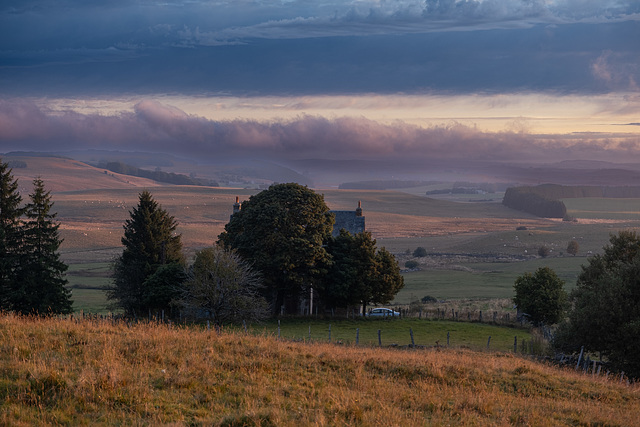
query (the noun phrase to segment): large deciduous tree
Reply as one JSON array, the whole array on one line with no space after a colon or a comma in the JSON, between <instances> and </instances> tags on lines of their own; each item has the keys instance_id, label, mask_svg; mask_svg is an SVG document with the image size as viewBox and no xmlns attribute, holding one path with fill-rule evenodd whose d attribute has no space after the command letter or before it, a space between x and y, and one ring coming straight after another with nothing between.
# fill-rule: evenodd
<instances>
[{"instance_id":1,"label":"large deciduous tree","mask_svg":"<svg viewBox=\"0 0 640 427\"><path fill-rule=\"evenodd\" d=\"M16 274L16 282L10 293L11 307L14 311L25 314L32 313L43 314L72 312L71 292L66 288L67 281L64 276L68 266L60 260L58 250L62 241L59 236L58 230L59 226L55 221L56 214L51 211L53 204L51 200L50 192L46 191L43 181L37 177L34 181L34 190L25 209L26 220L22 226L22 235L20 253Z\"/></svg>"},{"instance_id":2,"label":"large deciduous tree","mask_svg":"<svg viewBox=\"0 0 640 427\"><path fill-rule=\"evenodd\" d=\"M334 219L324 201L324 197L301 185L294 183L272 185L269 189L252 196L242 204L242 209L233 215L225 230L219 237L219 243L226 248L237 250L238 254L248 261L262 274L265 284L265 294L275 315L286 302L295 303L316 282L325 274L329 256L323 245L330 238Z\"/></svg>"},{"instance_id":3,"label":"large deciduous tree","mask_svg":"<svg viewBox=\"0 0 640 427\"><path fill-rule=\"evenodd\" d=\"M332 262L324 281L324 285L321 291L323 301L329 307L343 307L356 304L362 305L363 314L369 304L385 304L391 301L405 284L395 257L384 248L376 249L376 241L369 232L364 232L353 235L342 229L339 235L330 240L327 247L332 258Z\"/></svg>"},{"instance_id":4,"label":"large deciduous tree","mask_svg":"<svg viewBox=\"0 0 640 427\"><path fill-rule=\"evenodd\" d=\"M7 310L11 308L9 298L10 292L15 283L15 271L18 259L18 255L20 243L20 218L23 212L21 205L22 199L18 191L18 181L13 177L11 168L5 163L0 160L0 310Z\"/></svg>"},{"instance_id":5,"label":"large deciduous tree","mask_svg":"<svg viewBox=\"0 0 640 427\"><path fill-rule=\"evenodd\" d=\"M108 298L113 301L115 307L123 309L127 315L143 314L151 310L169 309L171 301L179 295L179 286L184 277L184 258L182 252L181 236L176 233L177 221L155 201L150 193L146 190L139 194L139 203L130 213L130 218L125 222L122 243L124 247L122 254L115 260L113 268L114 285L108 292Z\"/></svg>"},{"instance_id":6,"label":"large deciduous tree","mask_svg":"<svg viewBox=\"0 0 640 427\"><path fill-rule=\"evenodd\" d=\"M555 348L564 351L578 351L583 345L586 351L599 352L611 361L614 366L637 378L640 377L640 344L638 340L640 333L640 237L635 231L622 231L610 237L610 243L604 247L604 253L589 258L589 264L583 267L570 298L572 305L568 317L568 322L561 325L554 339Z\"/></svg>"},{"instance_id":7,"label":"large deciduous tree","mask_svg":"<svg viewBox=\"0 0 640 427\"><path fill-rule=\"evenodd\" d=\"M263 285L259 274L255 271L235 251L227 250L217 246L198 251L193 266L189 269L188 276L180 300L180 305L190 313L196 316L204 316L210 318L218 325L230 322L263 320L268 314L267 304L263 296L259 292Z\"/></svg>"}]
</instances>

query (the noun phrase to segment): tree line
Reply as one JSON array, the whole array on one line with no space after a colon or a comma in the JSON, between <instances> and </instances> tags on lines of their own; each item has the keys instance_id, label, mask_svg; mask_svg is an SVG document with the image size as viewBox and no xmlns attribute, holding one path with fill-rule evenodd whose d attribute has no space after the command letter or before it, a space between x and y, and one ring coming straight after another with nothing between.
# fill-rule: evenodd
<instances>
[{"instance_id":1,"label":"tree line","mask_svg":"<svg viewBox=\"0 0 640 427\"><path fill-rule=\"evenodd\" d=\"M567 213L566 207L562 201L556 198L552 198L538 187L511 187L506 190L502 204L510 208L526 212L540 217L549 218L564 218Z\"/></svg>"},{"instance_id":2,"label":"tree line","mask_svg":"<svg viewBox=\"0 0 640 427\"><path fill-rule=\"evenodd\" d=\"M52 211L53 203L42 179L36 178L33 182L33 191L29 196L29 201L23 206L21 196L18 191L18 182L13 176L10 166L0 160L0 310L9 310L24 314L41 314L70 313L72 309L71 293L66 287L67 281L64 276L68 266L60 260L58 251L61 241L58 231L59 225L55 220L56 214Z\"/></svg>"},{"instance_id":3,"label":"tree line","mask_svg":"<svg viewBox=\"0 0 640 427\"><path fill-rule=\"evenodd\" d=\"M203 182L202 180L181 174L179 174L157 170L154 171L142 169L137 167L118 162L108 162L97 166L115 173L151 179L160 182L178 185L200 185L217 186L218 184L214 182Z\"/></svg>"},{"instance_id":4,"label":"tree line","mask_svg":"<svg viewBox=\"0 0 640 427\"><path fill-rule=\"evenodd\" d=\"M531 186L511 187L506 190L502 203L506 206L514 209L530 213L537 216L549 218L566 218L566 208L561 199L574 198L640 198L640 186L566 186L554 184L544 184L536 186Z\"/></svg>"},{"instance_id":5,"label":"tree line","mask_svg":"<svg viewBox=\"0 0 640 427\"><path fill-rule=\"evenodd\" d=\"M268 189L250 197L232 217L214 246L197 252L192 265L187 265L183 255L180 235L176 233L177 221L156 202L148 191L141 192L138 205L131 211L131 218L124 224L123 253L114 263L114 285L107 293L114 307L123 309L128 316L142 316L151 311L164 310L168 313L175 309L193 316L208 317L218 324L242 320L250 321L281 313L298 313L303 304L309 312L313 305L319 310L360 305L365 311L368 304L377 304L390 302L404 284L396 259L385 248L376 248L376 242L368 232L352 235L343 230L337 237L330 237L334 219L322 196L299 184L274 184Z\"/></svg>"}]
</instances>

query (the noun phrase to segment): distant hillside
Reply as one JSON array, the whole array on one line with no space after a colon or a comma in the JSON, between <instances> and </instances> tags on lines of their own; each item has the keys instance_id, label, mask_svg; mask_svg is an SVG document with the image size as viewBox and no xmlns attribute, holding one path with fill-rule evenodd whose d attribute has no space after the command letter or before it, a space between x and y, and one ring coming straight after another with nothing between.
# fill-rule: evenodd
<instances>
[{"instance_id":1,"label":"distant hillside","mask_svg":"<svg viewBox=\"0 0 640 427\"><path fill-rule=\"evenodd\" d=\"M439 182L433 181L398 180L374 180L372 181L346 182L339 185L339 189L359 189L382 190L404 188L409 188L430 185L436 184Z\"/></svg>"},{"instance_id":2,"label":"distant hillside","mask_svg":"<svg viewBox=\"0 0 640 427\"><path fill-rule=\"evenodd\" d=\"M17 163L20 167L13 168L13 176L19 180L19 191L25 197L32 191L32 180L39 176L44 180L46 188L53 192L59 192L98 189L117 189L154 187L160 184L150 179L128 176L106 171L72 159L52 156L45 157L27 156L9 154L2 157L3 161Z\"/></svg>"}]
</instances>

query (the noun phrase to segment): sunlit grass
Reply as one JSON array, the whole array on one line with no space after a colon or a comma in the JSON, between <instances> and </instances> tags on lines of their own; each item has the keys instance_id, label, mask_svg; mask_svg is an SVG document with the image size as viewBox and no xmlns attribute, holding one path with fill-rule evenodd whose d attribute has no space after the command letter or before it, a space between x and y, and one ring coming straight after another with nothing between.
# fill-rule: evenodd
<instances>
[{"instance_id":1,"label":"sunlit grass","mask_svg":"<svg viewBox=\"0 0 640 427\"><path fill-rule=\"evenodd\" d=\"M640 388L617 381L550 367L507 353L475 352L463 349L404 350L319 343L309 344L258 336L162 325L23 318L2 314L0 323L0 425L71 424L75 425L190 424L224 425L392 425L457 424L503 425L514 424L539 425L634 425L640 413Z\"/></svg>"}]
</instances>

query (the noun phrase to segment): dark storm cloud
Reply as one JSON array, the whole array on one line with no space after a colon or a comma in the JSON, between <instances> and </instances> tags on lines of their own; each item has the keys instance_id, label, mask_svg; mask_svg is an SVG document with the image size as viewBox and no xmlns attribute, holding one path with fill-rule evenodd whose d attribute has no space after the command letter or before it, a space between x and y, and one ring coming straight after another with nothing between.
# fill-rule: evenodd
<instances>
[{"instance_id":1,"label":"dark storm cloud","mask_svg":"<svg viewBox=\"0 0 640 427\"><path fill-rule=\"evenodd\" d=\"M451 91L458 92L539 90L593 92L625 89L639 78L640 3L633 1L556 0L475 0L321 1L170 1L161 3L149 0L87 1L62 1L28 0L0 5L0 92L17 96L28 94L180 93L309 93Z\"/></svg>"},{"instance_id":2,"label":"dark storm cloud","mask_svg":"<svg viewBox=\"0 0 640 427\"><path fill-rule=\"evenodd\" d=\"M93 114L87 115L74 112L49 112L32 103L19 101L0 101L0 145L5 150L32 150L41 151L92 148L151 151L172 153L204 160L214 160L224 157L270 158L284 161L310 158L343 159L353 158L388 161L449 159L456 160L555 161L574 158L606 160L636 160L640 139L639 135L615 134L532 135L521 132L488 133L456 123L428 128L421 128L401 122L387 125L363 118L327 118L303 115L291 120L263 122L247 120L217 121L187 114L177 108L163 105L153 101L142 101L136 104L134 111L108 116Z\"/></svg>"}]
</instances>

